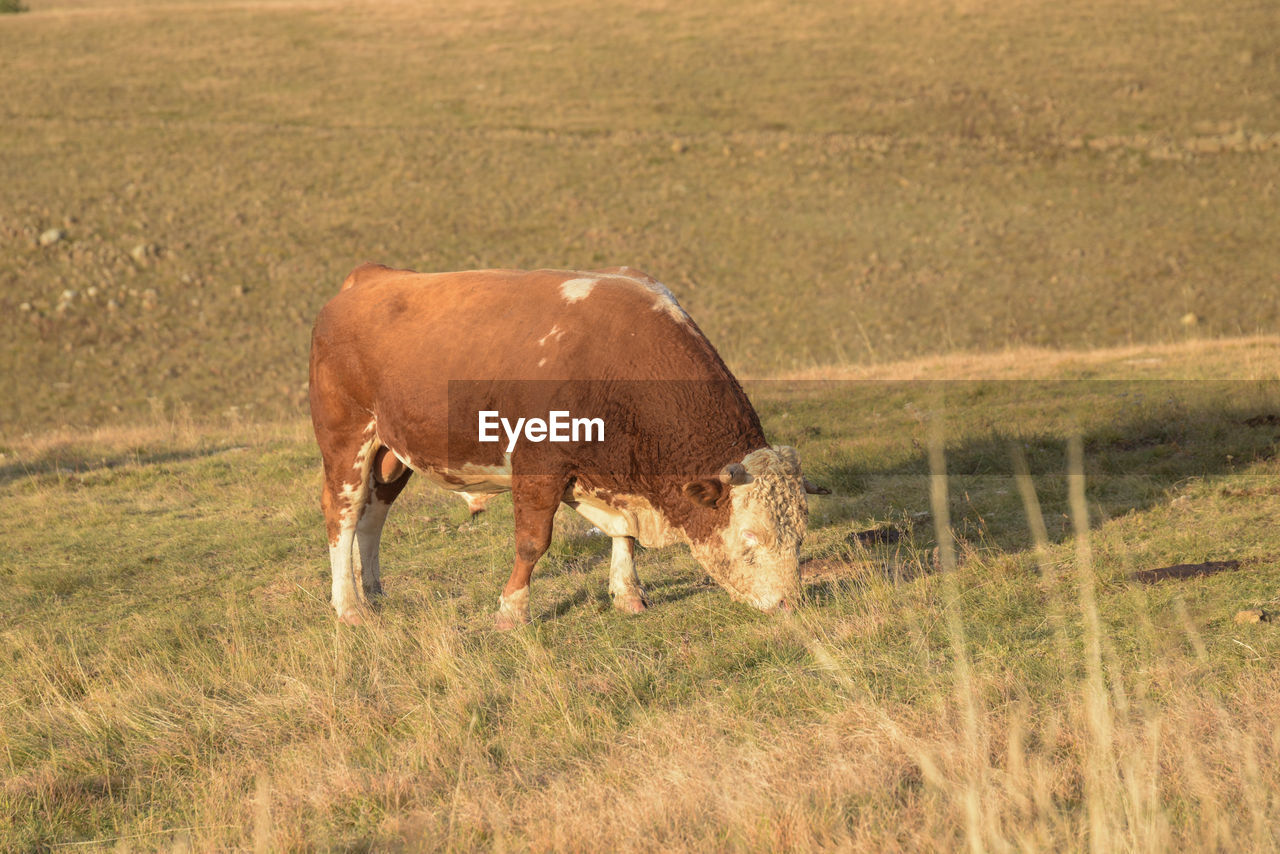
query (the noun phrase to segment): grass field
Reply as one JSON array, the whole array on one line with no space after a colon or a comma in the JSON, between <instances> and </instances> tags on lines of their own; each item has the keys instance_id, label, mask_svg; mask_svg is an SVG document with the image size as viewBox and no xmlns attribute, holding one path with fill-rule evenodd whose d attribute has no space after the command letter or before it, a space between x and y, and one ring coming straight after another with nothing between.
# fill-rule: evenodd
<instances>
[{"instance_id":1,"label":"grass field","mask_svg":"<svg viewBox=\"0 0 1280 854\"><path fill-rule=\"evenodd\" d=\"M1280 5L1239 0L711 2L28 0L29 12L0 15L0 537L0 850L916 850L1273 851L1280 847L1280 384ZM418 268L639 266L666 281L749 387L771 440L797 446L810 476L836 492L812 501L804 604L789 618L769 618L731 602L682 548L640 552L636 564L656 607L629 619L607 603L608 543L566 510L534 579L533 626L498 634L491 617L512 557L510 500L473 523L458 500L414 483L389 519L384 551L388 594L371 626L335 627L318 501L319 461L305 418L306 351L314 312L364 259ZM1137 583L1135 571L1206 561L1238 561L1236 569L1200 578ZM1256 609L1271 620L1237 624L1236 612Z\"/></svg>"}]
</instances>

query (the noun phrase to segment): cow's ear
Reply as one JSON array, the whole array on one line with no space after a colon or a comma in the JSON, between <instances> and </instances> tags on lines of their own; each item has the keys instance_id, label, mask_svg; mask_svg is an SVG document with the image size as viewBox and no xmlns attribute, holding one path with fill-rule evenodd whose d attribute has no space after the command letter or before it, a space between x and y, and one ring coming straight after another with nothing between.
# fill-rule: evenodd
<instances>
[{"instance_id":1,"label":"cow's ear","mask_svg":"<svg viewBox=\"0 0 1280 854\"><path fill-rule=\"evenodd\" d=\"M682 488L683 493L694 502L706 506L714 506L726 489L725 484L718 478L707 478L688 482Z\"/></svg>"}]
</instances>

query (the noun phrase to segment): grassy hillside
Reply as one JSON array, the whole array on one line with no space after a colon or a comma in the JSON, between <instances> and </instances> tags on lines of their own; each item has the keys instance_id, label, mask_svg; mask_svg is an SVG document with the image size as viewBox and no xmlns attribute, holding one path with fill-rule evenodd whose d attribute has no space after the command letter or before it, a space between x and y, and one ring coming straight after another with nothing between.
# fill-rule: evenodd
<instances>
[{"instance_id":1,"label":"grassy hillside","mask_svg":"<svg viewBox=\"0 0 1280 854\"><path fill-rule=\"evenodd\" d=\"M656 606L637 618L614 613L606 599L608 542L566 510L534 581L533 626L504 634L491 630L492 612L512 556L510 501L500 498L485 521L469 524L461 501L414 483L390 517L383 554L388 593L372 626L336 627L328 602L316 454L304 424L202 426L170 417L139 428L48 434L3 447L0 585L0 847L24 850L92 840L83 850L347 848L497 850L919 849L1272 850L1279 844L1280 626L1233 621L1244 608L1280 613L1279 340L1274 339L1078 354L966 357L951 379L933 362L828 372L827 380L780 380L751 388L771 439L797 444L811 476L837 492L812 501L805 604L790 618L773 619L728 601L681 548L641 552L636 563ZM1139 584L1128 577L1138 570L1213 560L1238 560L1238 569L1196 579ZM931 501L930 448L945 448L948 499ZM1021 450L1040 509L1029 514L1012 459ZM892 526L901 539L878 544L852 534ZM937 535L949 515L955 538Z\"/></svg>"},{"instance_id":2,"label":"grassy hillside","mask_svg":"<svg viewBox=\"0 0 1280 854\"><path fill-rule=\"evenodd\" d=\"M791 4L462 0L458 2L110 2L31 0L31 12L0 17L0 431L16 433L62 424L134 423L154 406L208 420L234 408L257 419L296 416L302 400L309 321L353 265L367 259L425 269L635 264L668 282L737 370L757 375L841 362L884 362L922 354L1031 345L1086 347L1277 331L1280 249L1274 213L1280 169L1280 14L1273 3L1213 0L1101 0L1059 5L1010 0Z\"/></svg>"}]
</instances>

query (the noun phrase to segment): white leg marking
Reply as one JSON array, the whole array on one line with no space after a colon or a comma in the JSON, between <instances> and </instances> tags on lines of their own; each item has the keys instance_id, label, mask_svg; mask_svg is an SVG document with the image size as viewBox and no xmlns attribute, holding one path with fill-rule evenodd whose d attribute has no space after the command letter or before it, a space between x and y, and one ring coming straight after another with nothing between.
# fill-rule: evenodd
<instances>
[{"instance_id":1,"label":"white leg marking","mask_svg":"<svg viewBox=\"0 0 1280 854\"><path fill-rule=\"evenodd\" d=\"M609 590L615 606L619 609L633 613L644 611L648 603L634 566L634 540L628 536L612 537Z\"/></svg>"},{"instance_id":2,"label":"white leg marking","mask_svg":"<svg viewBox=\"0 0 1280 854\"><path fill-rule=\"evenodd\" d=\"M358 602L360 597L355 584L353 553L352 549L355 536L355 523L353 518L349 523L345 513L337 541L330 546L330 553L332 577L332 602L339 619L345 622L359 622Z\"/></svg>"},{"instance_id":3,"label":"white leg marking","mask_svg":"<svg viewBox=\"0 0 1280 854\"><path fill-rule=\"evenodd\" d=\"M506 629L531 622L529 606L529 586L522 588L509 595L500 594L498 611L496 617L497 628Z\"/></svg>"},{"instance_id":4,"label":"white leg marking","mask_svg":"<svg viewBox=\"0 0 1280 854\"><path fill-rule=\"evenodd\" d=\"M380 579L380 540L383 527L391 505L378 499L375 491L368 506L366 506L356 527L356 541L357 547L355 558L359 565L357 574L361 581L360 595L366 599L369 594L380 594L382 590Z\"/></svg>"},{"instance_id":5,"label":"white leg marking","mask_svg":"<svg viewBox=\"0 0 1280 854\"><path fill-rule=\"evenodd\" d=\"M353 554L357 530L370 479L370 463L377 444L376 433L376 421L370 421L362 433L368 438L358 450L353 467L360 477L358 484L345 483L335 499L339 509L339 533L336 542L330 545L332 584L332 602L340 620L353 624L362 622L358 606L363 599L362 581L363 563L360 554Z\"/></svg>"}]
</instances>

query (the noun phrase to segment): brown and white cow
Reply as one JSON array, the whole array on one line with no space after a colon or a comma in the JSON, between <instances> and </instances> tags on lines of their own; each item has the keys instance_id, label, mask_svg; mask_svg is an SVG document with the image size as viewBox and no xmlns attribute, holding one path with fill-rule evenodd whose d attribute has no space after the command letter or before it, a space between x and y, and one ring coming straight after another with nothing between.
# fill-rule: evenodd
<instances>
[{"instance_id":1,"label":"brown and white cow","mask_svg":"<svg viewBox=\"0 0 1280 854\"><path fill-rule=\"evenodd\" d=\"M656 548L683 540L708 572L735 598L765 610L784 608L799 593L798 551L807 526L806 490L819 491L804 480L794 448L769 445L752 405L711 344L663 284L628 267L589 272L490 270L429 275L367 264L355 269L315 321L310 362L310 410L324 465L323 505L330 549L333 604L341 621L358 623L368 595L380 593L379 542L386 513L414 471L465 497L474 513L493 494L510 490L514 505L516 565L499 599L497 623L504 628L529 621L529 576L548 547L558 506L567 503L613 539L609 589L616 608L639 613L648 603L633 566L634 543ZM545 415L548 405L603 420L605 441L562 443L524 441L507 453L503 442L479 442L477 412Z\"/></svg>"}]
</instances>

